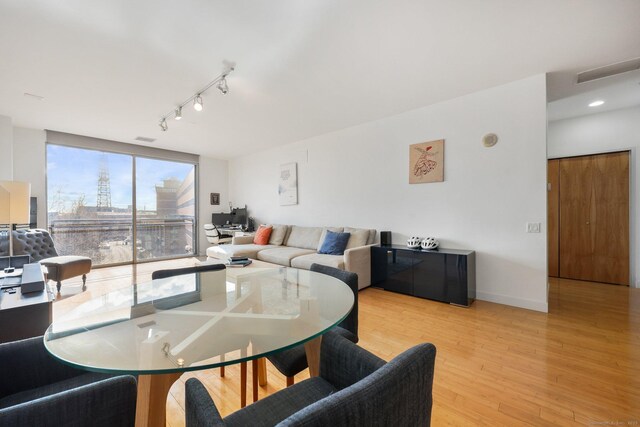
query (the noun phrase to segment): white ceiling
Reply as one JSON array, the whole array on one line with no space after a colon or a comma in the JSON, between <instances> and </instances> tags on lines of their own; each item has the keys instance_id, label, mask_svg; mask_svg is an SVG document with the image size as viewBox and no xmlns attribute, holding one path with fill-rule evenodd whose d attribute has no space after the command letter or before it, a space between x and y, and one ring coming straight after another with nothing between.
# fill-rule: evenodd
<instances>
[{"instance_id":1,"label":"white ceiling","mask_svg":"<svg viewBox=\"0 0 640 427\"><path fill-rule=\"evenodd\" d=\"M547 112L548 120L551 121L592 114L640 105L640 70L581 84L568 86L572 89L565 97L549 102ZM597 100L603 100L605 104L595 107L589 107L590 103Z\"/></svg>"},{"instance_id":2,"label":"white ceiling","mask_svg":"<svg viewBox=\"0 0 640 427\"><path fill-rule=\"evenodd\" d=\"M16 126L43 128L129 142L139 135L158 139L150 144L224 159L348 127L540 73L548 72L571 73L640 56L640 2L636 0L492 0L422 1L388 0L282 0L278 1L160 0L65 0L0 0L0 114L12 117ZM187 107L182 122L169 121L169 132L160 132L158 118L221 73L223 60L237 62L237 69L229 78L230 93L224 97L213 88L204 96L205 110L199 114ZM46 97L41 102L23 95L24 91ZM562 85L551 90L562 91Z\"/></svg>"}]
</instances>

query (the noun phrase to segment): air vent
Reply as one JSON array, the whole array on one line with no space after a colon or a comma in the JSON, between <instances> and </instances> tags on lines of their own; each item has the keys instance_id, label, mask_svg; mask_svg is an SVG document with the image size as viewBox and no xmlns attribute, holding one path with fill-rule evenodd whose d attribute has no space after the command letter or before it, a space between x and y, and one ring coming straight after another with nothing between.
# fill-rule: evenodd
<instances>
[{"instance_id":1,"label":"air vent","mask_svg":"<svg viewBox=\"0 0 640 427\"><path fill-rule=\"evenodd\" d=\"M640 69L640 58L637 58L629 60L581 72L577 74L577 82L578 84L600 79Z\"/></svg>"},{"instance_id":2,"label":"air vent","mask_svg":"<svg viewBox=\"0 0 640 427\"><path fill-rule=\"evenodd\" d=\"M146 137L139 136L134 139L137 141L149 143L155 142L154 141L157 139Z\"/></svg>"}]
</instances>

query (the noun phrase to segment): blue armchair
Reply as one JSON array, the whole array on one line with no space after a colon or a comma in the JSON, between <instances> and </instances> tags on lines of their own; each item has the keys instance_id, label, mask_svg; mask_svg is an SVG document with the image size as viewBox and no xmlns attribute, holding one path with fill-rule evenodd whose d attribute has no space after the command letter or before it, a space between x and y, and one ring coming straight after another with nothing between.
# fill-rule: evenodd
<instances>
[{"instance_id":1,"label":"blue armchair","mask_svg":"<svg viewBox=\"0 0 640 427\"><path fill-rule=\"evenodd\" d=\"M436 350L432 344L420 344L406 351L387 363L335 332L328 332L322 339L320 376L308 379L277 392L222 419L210 396L201 382L193 377L186 382L186 427L281 426L330 426L334 427L353 426L429 426L432 406L432 388Z\"/></svg>"},{"instance_id":2,"label":"blue armchair","mask_svg":"<svg viewBox=\"0 0 640 427\"><path fill-rule=\"evenodd\" d=\"M78 370L60 363L47 353L42 336L0 345L0 425L5 426L93 426L133 426L135 421L136 395L137 395L136 380L133 376L115 376Z\"/></svg>"}]
</instances>

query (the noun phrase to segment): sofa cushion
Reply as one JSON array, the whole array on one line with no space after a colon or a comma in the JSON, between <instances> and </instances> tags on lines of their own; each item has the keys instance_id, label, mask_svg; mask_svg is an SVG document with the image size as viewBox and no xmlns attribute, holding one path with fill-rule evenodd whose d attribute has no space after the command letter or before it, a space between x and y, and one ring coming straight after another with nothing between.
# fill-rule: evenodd
<instances>
[{"instance_id":1,"label":"sofa cushion","mask_svg":"<svg viewBox=\"0 0 640 427\"><path fill-rule=\"evenodd\" d=\"M312 263L314 263L332 267L344 270L345 268L344 255L335 255L319 254L314 254L304 255L297 257L291 260L291 267L309 270Z\"/></svg>"},{"instance_id":2,"label":"sofa cushion","mask_svg":"<svg viewBox=\"0 0 640 427\"><path fill-rule=\"evenodd\" d=\"M343 255L350 237L350 233L346 233L334 232L327 230L325 238L318 253L322 254L337 255Z\"/></svg>"},{"instance_id":3,"label":"sofa cushion","mask_svg":"<svg viewBox=\"0 0 640 427\"><path fill-rule=\"evenodd\" d=\"M344 227L344 232L350 232L351 236L347 245L347 249L358 247L365 246L369 240L370 230L366 229L360 229L348 227Z\"/></svg>"},{"instance_id":4,"label":"sofa cushion","mask_svg":"<svg viewBox=\"0 0 640 427\"><path fill-rule=\"evenodd\" d=\"M322 231L322 227L302 227L293 225L285 244L290 247L309 249L313 249L314 253L317 249Z\"/></svg>"},{"instance_id":5,"label":"sofa cushion","mask_svg":"<svg viewBox=\"0 0 640 427\"><path fill-rule=\"evenodd\" d=\"M311 253L315 253L315 250L309 249L303 249L295 247L277 247L260 251L257 255L259 260L285 266L291 266L290 262L293 258Z\"/></svg>"},{"instance_id":6,"label":"sofa cushion","mask_svg":"<svg viewBox=\"0 0 640 427\"><path fill-rule=\"evenodd\" d=\"M231 256L245 256L256 260L258 252L263 250L278 247L274 245L239 244L229 244L227 245L212 246L206 249L206 255L211 258L221 259L225 260Z\"/></svg>"},{"instance_id":7,"label":"sofa cushion","mask_svg":"<svg viewBox=\"0 0 640 427\"><path fill-rule=\"evenodd\" d=\"M319 241L317 249L319 251L323 243L326 236L326 231L331 231L336 233L343 232L343 228L341 227L324 227L322 231Z\"/></svg>"},{"instance_id":8,"label":"sofa cushion","mask_svg":"<svg viewBox=\"0 0 640 427\"><path fill-rule=\"evenodd\" d=\"M287 233L290 227L286 225L276 224L270 224L273 228L269 241L269 245L275 245L279 246L283 244L287 236Z\"/></svg>"},{"instance_id":9,"label":"sofa cushion","mask_svg":"<svg viewBox=\"0 0 640 427\"><path fill-rule=\"evenodd\" d=\"M273 230L273 226L268 226L260 225L259 229L257 231L254 236L253 243L259 245L267 245L269 242L270 236Z\"/></svg>"}]
</instances>

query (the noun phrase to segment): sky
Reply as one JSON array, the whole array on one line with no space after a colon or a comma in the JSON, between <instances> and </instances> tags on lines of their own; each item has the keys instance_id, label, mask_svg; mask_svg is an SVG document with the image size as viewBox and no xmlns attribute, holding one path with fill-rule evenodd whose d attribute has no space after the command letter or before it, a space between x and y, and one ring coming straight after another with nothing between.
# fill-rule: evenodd
<instances>
[{"instance_id":1,"label":"sky","mask_svg":"<svg viewBox=\"0 0 640 427\"><path fill-rule=\"evenodd\" d=\"M84 194L86 206L96 206L100 165L103 155L106 160L109 173L111 194L111 203L113 207L126 208L132 204L132 156L47 144L47 197L50 210L59 198L57 205L64 203L65 210L69 210L73 202ZM192 169L194 165L146 158L136 158L137 189L137 210L156 210L156 204L155 185L162 184L163 179L176 178L182 181Z\"/></svg>"}]
</instances>

